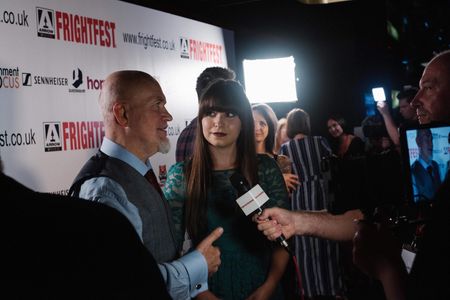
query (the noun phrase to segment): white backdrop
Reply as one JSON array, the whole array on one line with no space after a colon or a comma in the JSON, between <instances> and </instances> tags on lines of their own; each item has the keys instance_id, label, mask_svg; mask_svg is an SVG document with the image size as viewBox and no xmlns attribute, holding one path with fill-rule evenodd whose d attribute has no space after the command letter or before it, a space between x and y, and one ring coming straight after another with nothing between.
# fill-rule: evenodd
<instances>
[{"instance_id":1,"label":"white backdrop","mask_svg":"<svg viewBox=\"0 0 450 300\"><path fill-rule=\"evenodd\" d=\"M110 0L73 0L69 1L45 0L2 0L0 7L0 151L5 167L5 173L33 189L46 192L65 193L82 165L99 147L104 131L97 105L97 99L102 80L111 72L122 69L135 69L147 72L158 79L167 98L167 107L174 119L169 125L169 136L172 146L171 151L166 155L157 154L151 160L156 171L165 164L167 169L175 162L175 145L180 132L197 112L197 97L195 91L196 78L207 66L234 66L234 39L233 32L214 26L131 4Z\"/></svg>"}]
</instances>

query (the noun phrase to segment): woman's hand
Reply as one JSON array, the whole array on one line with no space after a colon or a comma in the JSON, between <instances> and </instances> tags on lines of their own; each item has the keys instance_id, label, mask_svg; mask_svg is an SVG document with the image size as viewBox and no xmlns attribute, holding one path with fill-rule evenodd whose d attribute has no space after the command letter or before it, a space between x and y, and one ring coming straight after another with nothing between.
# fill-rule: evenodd
<instances>
[{"instance_id":1,"label":"woman's hand","mask_svg":"<svg viewBox=\"0 0 450 300\"><path fill-rule=\"evenodd\" d=\"M247 299L248 300L263 300L270 299L271 296L274 291L275 287L275 286L272 287L271 285L266 282L265 283L255 290Z\"/></svg>"},{"instance_id":2,"label":"woman's hand","mask_svg":"<svg viewBox=\"0 0 450 300\"><path fill-rule=\"evenodd\" d=\"M296 188L300 183L298 180L298 176L293 174L287 173L289 174L283 174L284 180L287 188L289 192L291 192L296 189Z\"/></svg>"},{"instance_id":3,"label":"woman's hand","mask_svg":"<svg viewBox=\"0 0 450 300\"><path fill-rule=\"evenodd\" d=\"M211 291L207 290L203 292L198 294L195 299L200 300L219 300L221 299L215 296Z\"/></svg>"}]
</instances>

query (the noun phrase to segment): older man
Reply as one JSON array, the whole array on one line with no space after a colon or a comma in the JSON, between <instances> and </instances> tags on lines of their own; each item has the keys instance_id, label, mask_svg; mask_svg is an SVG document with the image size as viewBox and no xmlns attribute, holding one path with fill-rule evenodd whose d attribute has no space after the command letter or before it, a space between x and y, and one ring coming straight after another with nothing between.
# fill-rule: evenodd
<instances>
[{"instance_id":1,"label":"older man","mask_svg":"<svg viewBox=\"0 0 450 300\"><path fill-rule=\"evenodd\" d=\"M211 244L222 234L222 228L217 228L193 251L177 260L178 251L174 237L171 212L158 185L149 160L156 152L167 153L170 147L166 129L172 117L166 109L166 99L157 81L147 73L127 70L115 72L106 78L99 99L99 104L105 127L105 137L99 152L88 161L77 176L71 189L72 193L80 197L104 203L118 210L130 220L146 247L153 255L158 263L170 294L175 299L188 299L207 290L207 276L217 271L220 261L220 250Z\"/></svg>"},{"instance_id":2,"label":"older man","mask_svg":"<svg viewBox=\"0 0 450 300\"><path fill-rule=\"evenodd\" d=\"M447 50L432 59L426 67L420 80L420 89L410 104L416 109L416 113L420 124L425 124L433 121L436 122L450 122L450 50Z\"/></svg>"}]
</instances>

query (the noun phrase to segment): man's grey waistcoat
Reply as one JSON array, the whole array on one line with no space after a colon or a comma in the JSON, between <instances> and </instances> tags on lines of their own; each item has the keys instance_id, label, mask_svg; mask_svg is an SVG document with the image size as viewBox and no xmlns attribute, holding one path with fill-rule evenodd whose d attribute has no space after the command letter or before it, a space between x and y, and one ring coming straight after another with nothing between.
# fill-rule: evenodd
<instances>
[{"instance_id":1,"label":"man's grey waistcoat","mask_svg":"<svg viewBox=\"0 0 450 300\"><path fill-rule=\"evenodd\" d=\"M178 257L174 235L174 226L170 208L167 202L146 179L146 178L129 165L121 160L108 156L100 151L98 153L89 159L83 167L75 179L72 185L69 193L74 196L78 196L82 184L87 180L96 177L107 177L112 179L118 183L124 190L129 201L137 207L142 221L142 236L144 245L152 254L158 263L171 261Z\"/></svg>"}]
</instances>

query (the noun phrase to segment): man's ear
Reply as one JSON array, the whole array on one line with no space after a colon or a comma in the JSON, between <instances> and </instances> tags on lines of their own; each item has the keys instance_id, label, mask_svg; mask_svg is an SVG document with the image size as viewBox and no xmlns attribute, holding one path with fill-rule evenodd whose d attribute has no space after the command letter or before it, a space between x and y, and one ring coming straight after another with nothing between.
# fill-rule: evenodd
<instances>
[{"instance_id":1,"label":"man's ear","mask_svg":"<svg viewBox=\"0 0 450 300\"><path fill-rule=\"evenodd\" d=\"M123 127L127 126L128 122L127 110L126 109L125 105L121 103L115 103L113 106L112 110L116 121L119 125Z\"/></svg>"}]
</instances>

